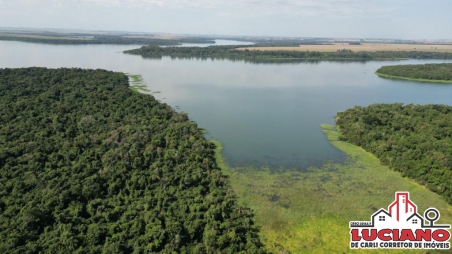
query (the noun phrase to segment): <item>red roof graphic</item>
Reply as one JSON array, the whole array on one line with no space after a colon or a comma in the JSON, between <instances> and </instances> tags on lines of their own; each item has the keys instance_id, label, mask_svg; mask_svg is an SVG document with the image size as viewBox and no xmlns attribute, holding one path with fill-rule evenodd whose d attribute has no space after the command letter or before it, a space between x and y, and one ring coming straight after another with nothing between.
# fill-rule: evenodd
<instances>
[{"instance_id":1,"label":"red roof graphic","mask_svg":"<svg viewBox=\"0 0 452 254\"><path fill-rule=\"evenodd\" d=\"M417 207L409 198L409 193L407 192L396 192L395 195L395 201L388 207L388 211L391 216L397 215L395 216L396 220L399 221L402 219L405 219L417 212Z\"/></svg>"}]
</instances>

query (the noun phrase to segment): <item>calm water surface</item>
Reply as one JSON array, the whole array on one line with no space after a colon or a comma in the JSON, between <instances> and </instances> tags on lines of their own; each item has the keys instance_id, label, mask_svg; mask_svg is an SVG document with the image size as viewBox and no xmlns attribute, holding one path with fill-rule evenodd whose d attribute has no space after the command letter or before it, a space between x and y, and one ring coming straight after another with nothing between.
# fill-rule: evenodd
<instances>
[{"instance_id":1,"label":"calm water surface","mask_svg":"<svg viewBox=\"0 0 452 254\"><path fill-rule=\"evenodd\" d=\"M256 64L223 60L200 60L144 59L139 56L122 54L121 52L139 46L97 45L50 45L16 42L0 41L0 68L11 68L36 66L54 68L63 67L98 68L142 75L150 90L162 92L153 95L159 100L173 107L180 106L177 110L187 112L190 118L209 131L209 136L219 140L225 145L224 155L232 166L250 165L267 165L274 168L280 167L303 168L321 163L326 160L342 160L345 156L330 144L318 126L322 123L334 124L335 113L357 105L365 106L374 103L388 103L397 102L422 104L435 103L452 105L452 85L423 83L379 78L373 73L383 65L435 63L446 62L439 60L426 60L355 62L328 62L285 64Z\"/></svg>"}]
</instances>

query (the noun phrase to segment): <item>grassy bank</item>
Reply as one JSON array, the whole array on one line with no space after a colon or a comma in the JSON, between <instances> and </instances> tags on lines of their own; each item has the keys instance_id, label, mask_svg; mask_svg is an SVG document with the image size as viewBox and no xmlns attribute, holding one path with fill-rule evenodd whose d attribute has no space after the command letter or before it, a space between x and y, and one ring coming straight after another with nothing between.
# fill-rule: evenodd
<instances>
[{"instance_id":1,"label":"grassy bank","mask_svg":"<svg viewBox=\"0 0 452 254\"><path fill-rule=\"evenodd\" d=\"M376 74L380 77L384 78L397 79L404 80L421 82L438 83L442 83L451 84L452 82L452 81L448 80L438 80L422 79L418 79L405 77L389 75L376 72Z\"/></svg>"},{"instance_id":2,"label":"grassy bank","mask_svg":"<svg viewBox=\"0 0 452 254\"><path fill-rule=\"evenodd\" d=\"M218 141L213 141L216 145L216 159L223 172L229 176L231 184L241 203L253 209L256 216L255 220L261 228L261 237L268 248L275 253L337 253L350 252L349 245L350 236L348 224L350 220L369 220L372 213L378 209L387 207L393 200L395 191L409 191L421 214L427 207L436 207L441 213L440 223L452 223L452 208L439 196L412 182L386 167L382 166L376 157L357 146L339 140L335 127L330 125L322 125L323 130L331 144L347 154L349 158L345 164L338 164L326 163L320 168L310 168L307 174L290 169L275 171L265 168L254 168L250 167L236 168L229 167L225 159L221 156L222 146ZM412 250L406 251L401 250L397 251L374 250L373 253L416 253ZM369 250L353 250L354 253L369 252ZM425 250L419 250L418 253L425 253Z\"/></svg>"}]
</instances>

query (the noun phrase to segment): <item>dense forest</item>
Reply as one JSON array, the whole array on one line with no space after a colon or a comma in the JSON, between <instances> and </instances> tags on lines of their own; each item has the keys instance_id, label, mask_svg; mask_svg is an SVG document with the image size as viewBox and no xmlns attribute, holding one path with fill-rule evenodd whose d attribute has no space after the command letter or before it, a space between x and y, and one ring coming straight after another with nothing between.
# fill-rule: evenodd
<instances>
[{"instance_id":1,"label":"dense forest","mask_svg":"<svg viewBox=\"0 0 452 254\"><path fill-rule=\"evenodd\" d=\"M101 70L23 68L19 69L0 69L0 191L0 253L163 253L264 253L250 209L239 206L226 178L217 167L214 157L214 145L205 139L195 123L191 122L186 115L177 113L165 104L158 103L152 96L134 92L129 88L127 75Z\"/></svg>"},{"instance_id":2,"label":"dense forest","mask_svg":"<svg viewBox=\"0 0 452 254\"><path fill-rule=\"evenodd\" d=\"M343 140L353 143L376 155L382 163L399 172L404 176L411 178L424 185L431 190L443 196L452 205L452 107L444 105L429 105L375 104L367 107L361 107L357 106L337 114L336 123L340 128L340 132Z\"/></svg>"},{"instance_id":3,"label":"dense forest","mask_svg":"<svg viewBox=\"0 0 452 254\"><path fill-rule=\"evenodd\" d=\"M54 44L74 45L81 44L109 44L132 45L149 45L147 44L158 45L170 46L180 45L183 43L207 43L214 44L215 42L214 40L198 38L165 39L143 38L135 38L113 35L94 35L92 39L81 39L73 38L66 36L57 36L51 35L55 38L37 37L31 37L19 36L4 34L0 34L0 40L18 41L35 43ZM39 34L35 35L32 36L39 36ZM47 34L44 36L48 36Z\"/></svg>"},{"instance_id":4,"label":"dense forest","mask_svg":"<svg viewBox=\"0 0 452 254\"><path fill-rule=\"evenodd\" d=\"M249 60L260 61L284 59L287 60L306 59L329 60L369 60L392 59L452 59L452 53L427 52L409 51L389 51L361 52L356 52L344 49L336 52L298 51L278 50L272 51L250 50L237 50L240 46L220 46L198 47L161 47L154 45L148 45L140 48L126 51L123 53L139 55L150 58L160 58L164 56L168 56L176 58L226 59L235 60Z\"/></svg>"},{"instance_id":5,"label":"dense forest","mask_svg":"<svg viewBox=\"0 0 452 254\"><path fill-rule=\"evenodd\" d=\"M443 81L447 81L452 82L452 63L444 63L440 64L433 64L411 65L406 65L384 66L376 71L377 74L386 77L402 78L409 79L420 80Z\"/></svg>"}]
</instances>

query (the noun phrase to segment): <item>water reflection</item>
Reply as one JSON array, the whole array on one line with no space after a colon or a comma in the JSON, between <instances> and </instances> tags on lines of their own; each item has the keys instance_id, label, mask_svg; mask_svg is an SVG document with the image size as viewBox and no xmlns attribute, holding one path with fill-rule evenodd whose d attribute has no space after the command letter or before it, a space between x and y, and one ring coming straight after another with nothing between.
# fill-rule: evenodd
<instances>
[{"instance_id":1,"label":"water reflection","mask_svg":"<svg viewBox=\"0 0 452 254\"><path fill-rule=\"evenodd\" d=\"M212 61L221 61L242 62L256 64L267 64L274 65L281 64L285 65L290 64L301 64L299 63L308 64L318 64L322 62L330 62L346 64L359 63L365 64L365 63L370 61L368 60L324 60L302 59L244 59L228 57L199 57L167 56L163 56L143 55L139 55L142 59L147 60L145 59L152 60L161 60L167 58L174 60L189 60Z\"/></svg>"}]
</instances>

